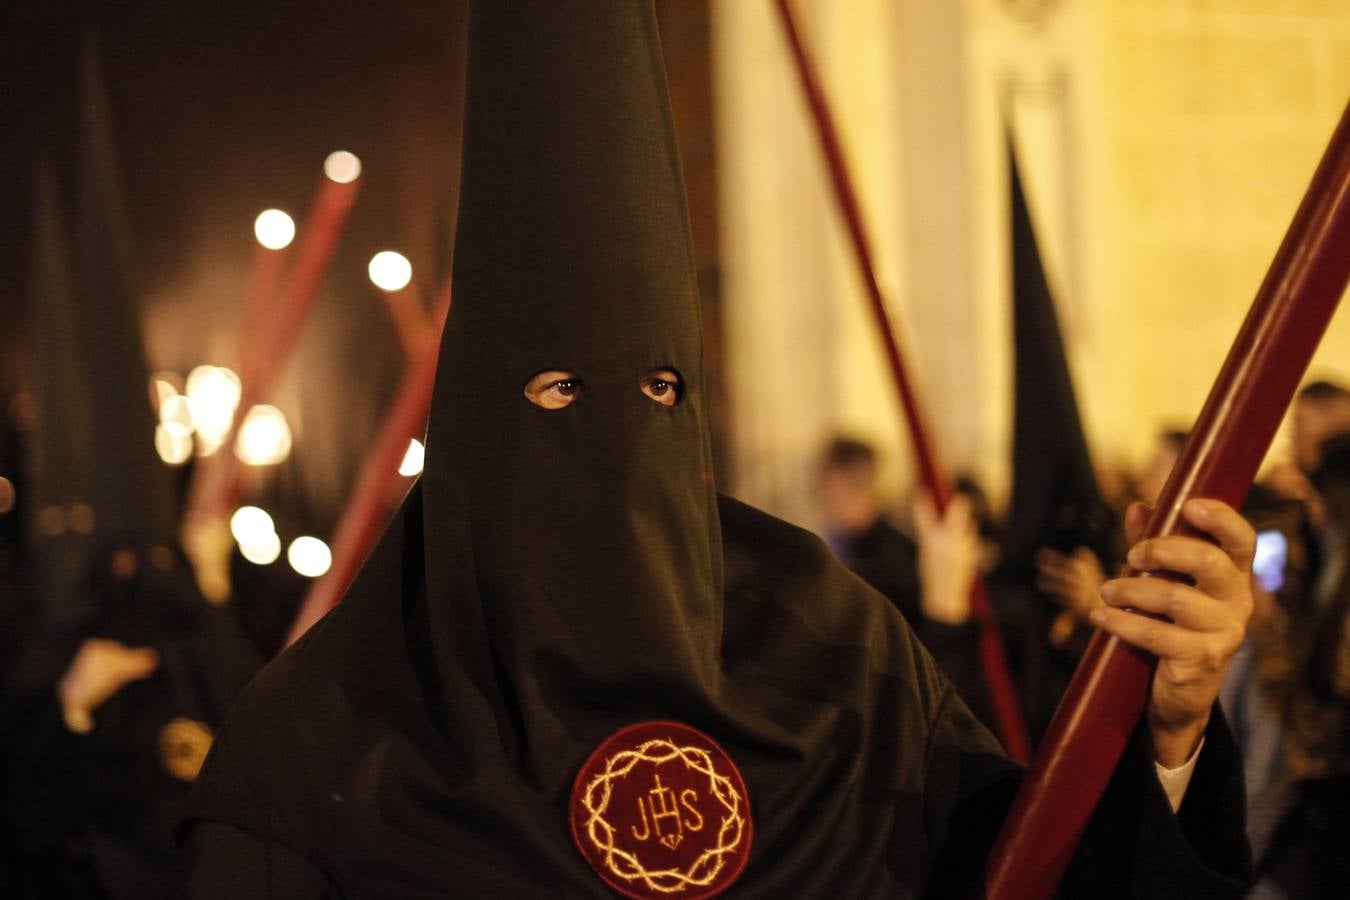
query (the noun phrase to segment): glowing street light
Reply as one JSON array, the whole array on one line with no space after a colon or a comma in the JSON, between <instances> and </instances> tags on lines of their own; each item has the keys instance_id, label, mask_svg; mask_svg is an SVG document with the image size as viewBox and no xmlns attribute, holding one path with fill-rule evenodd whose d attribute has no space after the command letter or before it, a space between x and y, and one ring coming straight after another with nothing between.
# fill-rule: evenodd
<instances>
[{"instance_id":1,"label":"glowing street light","mask_svg":"<svg viewBox=\"0 0 1350 900\"><path fill-rule=\"evenodd\" d=\"M292 447L292 436L286 419L281 410L269 405L256 405L249 410L242 421L234 449L237 457L246 464L255 466L274 465L286 460Z\"/></svg>"},{"instance_id":2,"label":"glowing street light","mask_svg":"<svg viewBox=\"0 0 1350 900\"><path fill-rule=\"evenodd\" d=\"M424 445L414 437L411 441L398 470L399 474L406 477L412 477L421 473L423 469L425 452Z\"/></svg>"},{"instance_id":3,"label":"glowing street light","mask_svg":"<svg viewBox=\"0 0 1350 900\"><path fill-rule=\"evenodd\" d=\"M335 151L326 158L324 164L324 175L331 180L340 184L347 184L356 180L361 175L361 163L358 157L347 151Z\"/></svg>"},{"instance_id":4,"label":"glowing street light","mask_svg":"<svg viewBox=\"0 0 1350 900\"><path fill-rule=\"evenodd\" d=\"M279 209L267 209L258 215L254 224L254 232L259 244L270 250L279 250L289 246L295 237L296 229L295 223L291 216Z\"/></svg>"},{"instance_id":5,"label":"glowing street light","mask_svg":"<svg viewBox=\"0 0 1350 900\"><path fill-rule=\"evenodd\" d=\"M412 267L410 261L400 253L386 250L379 252L373 256L368 265L368 273L371 281L381 290L392 293L402 290L410 283L412 276Z\"/></svg>"},{"instance_id":6,"label":"glowing street light","mask_svg":"<svg viewBox=\"0 0 1350 900\"><path fill-rule=\"evenodd\" d=\"M288 562L297 573L310 578L316 578L326 573L331 566L332 556L330 549L322 540L309 536L303 536L295 539L290 545L287 552Z\"/></svg>"}]
</instances>

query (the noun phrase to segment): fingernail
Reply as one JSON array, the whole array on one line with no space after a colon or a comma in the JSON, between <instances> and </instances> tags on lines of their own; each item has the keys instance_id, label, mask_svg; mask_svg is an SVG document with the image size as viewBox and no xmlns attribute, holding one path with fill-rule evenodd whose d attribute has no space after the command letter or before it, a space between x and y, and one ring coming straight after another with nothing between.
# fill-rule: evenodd
<instances>
[{"instance_id":1,"label":"fingernail","mask_svg":"<svg viewBox=\"0 0 1350 900\"><path fill-rule=\"evenodd\" d=\"M1144 558L1144 553L1142 549L1142 545L1136 545L1130 549L1127 555L1127 560L1130 565L1136 568L1141 568Z\"/></svg>"},{"instance_id":2,"label":"fingernail","mask_svg":"<svg viewBox=\"0 0 1350 900\"><path fill-rule=\"evenodd\" d=\"M1107 617L1107 611L1103 608L1099 607L1089 611L1089 619L1093 624L1098 625L1103 624Z\"/></svg>"},{"instance_id":3,"label":"fingernail","mask_svg":"<svg viewBox=\"0 0 1350 900\"><path fill-rule=\"evenodd\" d=\"M1208 508L1204 503L1195 499L1191 499L1185 505L1185 512L1189 518L1203 520L1208 517Z\"/></svg>"},{"instance_id":4,"label":"fingernail","mask_svg":"<svg viewBox=\"0 0 1350 900\"><path fill-rule=\"evenodd\" d=\"M1117 592L1117 584L1115 580L1104 582L1100 589L1100 594L1103 599L1109 601L1112 596Z\"/></svg>"}]
</instances>

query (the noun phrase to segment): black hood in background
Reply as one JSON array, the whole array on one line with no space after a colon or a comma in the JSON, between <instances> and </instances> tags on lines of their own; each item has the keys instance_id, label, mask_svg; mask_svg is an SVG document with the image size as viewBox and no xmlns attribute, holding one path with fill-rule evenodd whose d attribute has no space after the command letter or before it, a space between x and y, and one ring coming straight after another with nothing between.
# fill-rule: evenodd
<instances>
[{"instance_id":1,"label":"black hood in background","mask_svg":"<svg viewBox=\"0 0 1350 900\"><path fill-rule=\"evenodd\" d=\"M1004 565L1008 575L1034 578L1034 555L1039 548L1048 546L1069 554L1078 546L1088 546L1108 568L1114 552L1115 516L1101 498L1079 412L1051 290L1041 258L1011 134L1007 138L1010 187L1010 213L1013 277L1014 399L1012 494L1005 526Z\"/></svg>"}]
</instances>

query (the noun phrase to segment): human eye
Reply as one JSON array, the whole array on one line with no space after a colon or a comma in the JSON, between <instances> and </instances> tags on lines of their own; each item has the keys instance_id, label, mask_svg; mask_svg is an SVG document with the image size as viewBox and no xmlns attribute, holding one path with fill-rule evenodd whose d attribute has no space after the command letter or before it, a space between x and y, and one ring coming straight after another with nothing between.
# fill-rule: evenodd
<instances>
[{"instance_id":1,"label":"human eye","mask_svg":"<svg viewBox=\"0 0 1350 900\"><path fill-rule=\"evenodd\" d=\"M531 378L524 387L524 394L529 401L542 408L552 410L563 408L571 404L581 392L583 383L575 373L565 370L546 370L538 373Z\"/></svg>"},{"instance_id":2,"label":"human eye","mask_svg":"<svg viewBox=\"0 0 1350 900\"><path fill-rule=\"evenodd\" d=\"M663 368L651 371L640 379L640 388L645 395L656 402L666 406L674 406L682 399L683 389L682 381L678 373L671 369Z\"/></svg>"}]
</instances>

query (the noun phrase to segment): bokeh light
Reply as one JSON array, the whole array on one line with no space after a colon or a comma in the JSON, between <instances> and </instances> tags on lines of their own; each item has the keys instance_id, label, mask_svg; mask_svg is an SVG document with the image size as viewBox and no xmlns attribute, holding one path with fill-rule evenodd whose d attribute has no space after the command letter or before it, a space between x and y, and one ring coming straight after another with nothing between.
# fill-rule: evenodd
<instances>
[{"instance_id":1,"label":"bokeh light","mask_svg":"<svg viewBox=\"0 0 1350 900\"><path fill-rule=\"evenodd\" d=\"M79 502L70 505L67 514L67 521L71 530L78 534L85 535L93 533L96 521L94 510L89 504Z\"/></svg>"},{"instance_id":2,"label":"bokeh light","mask_svg":"<svg viewBox=\"0 0 1350 900\"><path fill-rule=\"evenodd\" d=\"M255 544L265 541L268 535L275 535L275 527L272 517L264 510L255 506L242 506L231 515L230 526L231 534L240 546Z\"/></svg>"},{"instance_id":3,"label":"bokeh light","mask_svg":"<svg viewBox=\"0 0 1350 900\"><path fill-rule=\"evenodd\" d=\"M268 565L275 562L279 558L281 551L281 543L279 538L274 532L263 537L257 542L239 545L240 553L247 561L256 565Z\"/></svg>"},{"instance_id":4,"label":"bokeh light","mask_svg":"<svg viewBox=\"0 0 1350 900\"><path fill-rule=\"evenodd\" d=\"M380 289L389 292L400 291L408 285L412 277L412 267L410 261L400 253L386 250L376 253L369 262L368 269L370 280Z\"/></svg>"},{"instance_id":5,"label":"bokeh light","mask_svg":"<svg viewBox=\"0 0 1350 900\"><path fill-rule=\"evenodd\" d=\"M168 397L160 404L159 411L160 424L159 428L177 437L190 438L195 428L193 411L191 402L185 395L175 394Z\"/></svg>"},{"instance_id":6,"label":"bokeh light","mask_svg":"<svg viewBox=\"0 0 1350 900\"><path fill-rule=\"evenodd\" d=\"M238 376L228 368L206 365L192 369L187 378L185 392L190 401L194 425L203 445L201 449L204 456L219 447L225 440L231 428L235 411L240 401L241 385Z\"/></svg>"},{"instance_id":7,"label":"bokeh light","mask_svg":"<svg viewBox=\"0 0 1350 900\"><path fill-rule=\"evenodd\" d=\"M290 245L295 237L296 227L293 218L284 211L277 209L267 209L258 215L254 224L255 237L262 246L270 250L280 250Z\"/></svg>"},{"instance_id":8,"label":"bokeh light","mask_svg":"<svg viewBox=\"0 0 1350 900\"><path fill-rule=\"evenodd\" d=\"M325 176L337 183L346 184L354 181L361 175L361 163L358 157L347 151L335 151L326 158L324 164Z\"/></svg>"},{"instance_id":9,"label":"bokeh light","mask_svg":"<svg viewBox=\"0 0 1350 900\"><path fill-rule=\"evenodd\" d=\"M399 474L406 477L412 477L421 473L424 463L425 449L423 444L418 440L413 438L398 469Z\"/></svg>"},{"instance_id":10,"label":"bokeh light","mask_svg":"<svg viewBox=\"0 0 1350 900\"><path fill-rule=\"evenodd\" d=\"M273 405L255 405L247 412L240 426L234 450L237 457L248 465L261 466L278 464L287 458L292 447L292 435L284 413Z\"/></svg>"},{"instance_id":11,"label":"bokeh light","mask_svg":"<svg viewBox=\"0 0 1350 900\"><path fill-rule=\"evenodd\" d=\"M332 556L329 547L320 539L309 536L303 536L295 539L290 545L287 552L288 562L296 572L307 577L316 578L326 573L331 566Z\"/></svg>"},{"instance_id":12,"label":"bokeh light","mask_svg":"<svg viewBox=\"0 0 1350 900\"><path fill-rule=\"evenodd\" d=\"M156 428L154 441L156 450L159 457L164 463L175 466L184 464L191 458L194 447L194 442L190 432L181 432L171 429L161 422Z\"/></svg>"},{"instance_id":13,"label":"bokeh light","mask_svg":"<svg viewBox=\"0 0 1350 900\"><path fill-rule=\"evenodd\" d=\"M279 558L281 551L281 543L272 518L265 510L255 506L243 506L236 510L230 520L230 530L238 545L241 555L248 561L257 565L269 565Z\"/></svg>"},{"instance_id":14,"label":"bokeh light","mask_svg":"<svg viewBox=\"0 0 1350 900\"><path fill-rule=\"evenodd\" d=\"M17 494L13 483L6 477L0 475L0 514L5 514L10 512L14 508L17 498Z\"/></svg>"},{"instance_id":15,"label":"bokeh light","mask_svg":"<svg viewBox=\"0 0 1350 900\"><path fill-rule=\"evenodd\" d=\"M161 371L151 376L149 385L150 389L150 395L154 409L158 411L167 399L180 393L183 385L182 379L175 372Z\"/></svg>"}]
</instances>

